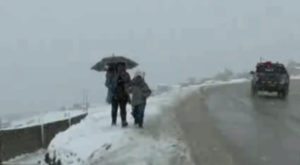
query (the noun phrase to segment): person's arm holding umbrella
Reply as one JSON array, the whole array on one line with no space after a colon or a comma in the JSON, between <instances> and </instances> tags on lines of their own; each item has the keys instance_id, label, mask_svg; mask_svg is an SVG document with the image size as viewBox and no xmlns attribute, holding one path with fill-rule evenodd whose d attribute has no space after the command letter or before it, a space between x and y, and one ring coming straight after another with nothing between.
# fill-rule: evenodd
<instances>
[{"instance_id":1,"label":"person's arm holding umbrella","mask_svg":"<svg viewBox=\"0 0 300 165\"><path fill-rule=\"evenodd\" d=\"M131 104L131 99L129 95L130 92L131 80L130 74L125 70L122 74L122 80L124 84L124 88L126 89L124 89L127 95L128 99L128 103Z\"/></svg>"},{"instance_id":2,"label":"person's arm holding umbrella","mask_svg":"<svg viewBox=\"0 0 300 165\"><path fill-rule=\"evenodd\" d=\"M116 88L117 86L117 82L116 77L117 79L114 68L113 69L112 67L108 69L106 74L106 78L105 85L108 89L107 100L106 98L107 103L111 104L112 103L112 99Z\"/></svg>"},{"instance_id":3,"label":"person's arm holding umbrella","mask_svg":"<svg viewBox=\"0 0 300 165\"><path fill-rule=\"evenodd\" d=\"M123 83L125 83L125 87L127 91L128 92L129 92L128 89L130 87L131 83L131 78L129 73L127 72L125 72L125 79L124 77L125 82Z\"/></svg>"}]
</instances>

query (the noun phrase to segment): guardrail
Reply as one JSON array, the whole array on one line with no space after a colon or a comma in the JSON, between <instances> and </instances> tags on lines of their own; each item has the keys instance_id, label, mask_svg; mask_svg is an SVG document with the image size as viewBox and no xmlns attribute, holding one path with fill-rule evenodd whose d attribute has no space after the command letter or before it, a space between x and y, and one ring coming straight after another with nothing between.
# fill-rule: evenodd
<instances>
[{"instance_id":1,"label":"guardrail","mask_svg":"<svg viewBox=\"0 0 300 165\"><path fill-rule=\"evenodd\" d=\"M87 113L68 119L44 124L30 127L11 130L0 130L0 165L2 165L2 162L13 158L19 155L30 153L34 152L42 148L47 148L51 141L57 133L67 130L71 125L79 123L83 119L87 116Z\"/></svg>"}]
</instances>

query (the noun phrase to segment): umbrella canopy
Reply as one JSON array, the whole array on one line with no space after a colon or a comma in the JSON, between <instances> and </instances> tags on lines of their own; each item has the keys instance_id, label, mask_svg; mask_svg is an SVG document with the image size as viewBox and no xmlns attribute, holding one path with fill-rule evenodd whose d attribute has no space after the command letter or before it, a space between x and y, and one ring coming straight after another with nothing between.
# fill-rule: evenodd
<instances>
[{"instance_id":1,"label":"umbrella canopy","mask_svg":"<svg viewBox=\"0 0 300 165\"><path fill-rule=\"evenodd\" d=\"M132 69L138 66L138 65L139 64L134 61L125 57L121 56L110 56L112 57L108 57L104 58L99 62L92 67L92 70L95 70L100 72L102 71L106 71L108 67L108 65L111 65L120 63L124 63L126 65L126 69Z\"/></svg>"}]
</instances>

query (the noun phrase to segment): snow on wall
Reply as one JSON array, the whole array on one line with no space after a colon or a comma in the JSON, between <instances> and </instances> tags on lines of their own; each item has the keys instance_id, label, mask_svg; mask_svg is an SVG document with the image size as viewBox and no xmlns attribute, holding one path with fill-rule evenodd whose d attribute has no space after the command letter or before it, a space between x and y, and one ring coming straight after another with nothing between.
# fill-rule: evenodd
<instances>
[{"instance_id":1,"label":"snow on wall","mask_svg":"<svg viewBox=\"0 0 300 165\"><path fill-rule=\"evenodd\" d=\"M45 124L43 125L38 125L27 127L20 128L16 129L8 129L0 131L1 135L0 144L0 152L2 160L7 160L19 155L33 152L42 148L47 148L48 145L57 133L61 132L67 129L73 124L77 123L87 115L85 114L81 114L70 119L71 123L69 123L69 119L62 120Z\"/></svg>"},{"instance_id":2,"label":"snow on wall","mask_svg":"<svg viewBox=\"0 0 300 165\"><path fill-rule=\"evenodd\" d=\"M19 129L23 128L36 126L40 125L54 122L64 120L78 116L86 113L86 111L82 110L73 110L71 111L55 111L46 113L46 114L34 116L29 118L27 118L20 120L10 122L10 124L5 127L3 126L2 125L1 130L8 130Z\"/></svg>"}]
</instances>

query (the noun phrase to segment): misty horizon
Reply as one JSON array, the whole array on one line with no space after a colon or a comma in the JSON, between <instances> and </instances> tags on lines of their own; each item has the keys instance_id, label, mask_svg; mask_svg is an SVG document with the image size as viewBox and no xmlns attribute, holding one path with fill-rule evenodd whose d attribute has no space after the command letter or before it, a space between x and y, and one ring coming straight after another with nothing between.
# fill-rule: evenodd
<instances>
[{"instance_id":1,"label":"misty horizon","mask_svg":"<svg viewBox=\"0 0 300 165\"><path fill-rule=\"evenodd\" d=\"M15 2L9 1L0 2L1 37L0 42L0 71L3 76L0 83L1 94L0 99L1 115L34 112L42 113L46 111L56 110L63 106L69 106L82 101L83 92L88 91L91 103L103 103L107 94L104 85L105 74L89 70L92 66L104 57L112 54L123 55L133 59L139 63L139 68L147 73L146 78L152 88L159 84L174 84L182 82L192 77L199 79L212 76L226 68L230 69L236 72L245 72L250 71L261 57L267 60L278 61L285 63L291 60L300 61L299 50L300 33L299 12L297 7L300 2L293 0L288 2L282 1L272 2L268 0L256 0L249 2L243 2L232 0L222 2L215 0L207 0L199 2L194 0L186 1L157 0L144 2L135 0L114 2L86 1L55 1L44 2L33 0Z\"/></svg>"}]
</instances>

